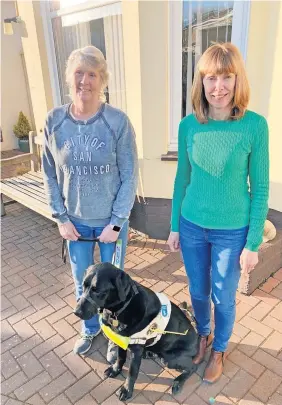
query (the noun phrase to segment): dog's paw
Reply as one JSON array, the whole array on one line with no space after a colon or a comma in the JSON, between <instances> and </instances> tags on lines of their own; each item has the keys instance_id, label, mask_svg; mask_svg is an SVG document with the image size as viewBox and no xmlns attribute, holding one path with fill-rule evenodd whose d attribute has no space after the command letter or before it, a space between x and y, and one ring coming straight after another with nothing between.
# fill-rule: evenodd
<instances>
[{"instance_id":1,"label":"dog's paw","mask_svg":"<svg viewBox=\"0 0 282 405\"><path fill-rule=\"evenodd\" d=\"M180 393L182 389L183 385L184 384L180 382L182 381L180 381L176 379L175 379L172 386L172 395L174 395L174 396Z\"/></svg>"},{"instance_id":2,"label":"dog's paw","mask_svg":"<svg viewBox=\"0 0 282 405\"><path fill-rule=\"evenodd\" d=\"M120 374L121 370L117 369L116 369L112 366L109 367L109 368L104 371L104 375L105 377L114 378L118 375Z\"/></svg>"},{"instance_id":3,"label":"dog's paw","mask_svg":"<svg viewBox=\"0 0 282 405\"><path fill-rule=\"evenodd\" d=\"M125 401L131 398L133 393L133 392L129 390L126 386L122 386L118 392L119 400L121 401Z\"/></svg>"}]
</instances>

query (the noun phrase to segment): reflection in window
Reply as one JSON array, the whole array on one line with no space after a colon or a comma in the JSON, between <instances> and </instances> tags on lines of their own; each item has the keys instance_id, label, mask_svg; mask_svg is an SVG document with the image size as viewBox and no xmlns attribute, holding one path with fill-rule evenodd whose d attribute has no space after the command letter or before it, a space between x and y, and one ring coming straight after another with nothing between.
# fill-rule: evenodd
<instances>
[{"instance_id":1,"label":"reflection in window","mask_svg":"<svg viewBox=\"0 0 282 405\"><path fill-rule=\"evenodd\" d=\"M208 47L217 42L231 42L231 37L234 1L197 1L183 0L183 20L182 43L182 116L186 116L192 112L191 100L190 99L191 89L194 73L194 69L201 55Z\"/></svg>"},{"instance_id":2,"label":"reflection in window","mask_svg":"<svg viewBox=\"0 0 282 405\"><path fill-rule=\"evenodd\" d=\"M113 4L80 11L60 16L56 16L52 17L52 24L58 73L61 98L63 104L70 102L69 93L65 78L65 70L67 58L74 49L80 48L89 45L94 45L102 51L107 61L110 74L110 80L106 96L107 100L110 104L126 111L124 63L122 26L121 3Z\"/></svg>"}]
</instances>

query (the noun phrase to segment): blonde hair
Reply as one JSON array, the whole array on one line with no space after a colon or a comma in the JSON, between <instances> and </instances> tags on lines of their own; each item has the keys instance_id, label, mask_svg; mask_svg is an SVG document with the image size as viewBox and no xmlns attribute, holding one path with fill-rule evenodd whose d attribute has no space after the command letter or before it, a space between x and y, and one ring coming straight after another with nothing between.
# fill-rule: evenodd
<instances>
[{"instance_id":1,"label":"blonde hair","mask_svg":"<svg viewBox=\"0 0 282 405\"><path fill-rule=\"evenodd\" d=\"M108 84L109 74L106 61L103 54L99 49L91 45L72 51L68 59L66 64L66 68L65 72L66 82L69 88L71 98L73 98L73 94L72 89L74 82L74 72L78 65L86 66L94 69L98 71L100 75L102 83L99 99L104 102L106 99L104 92Z\"/></svg>"},{"instance_id":2,"label":"blonde hair","mask_svg":"<svg viewBox=\"0 0 282 405\"><path fill-rule=\"evenodd\" d=\"M200 58L196 67L192 88L191 96L192 104L197 120L202 123L208 122L208 116L209 104L205 96L203 84L203 79L206 74L210 73L215 75L232 73L236 75L236 81L233 102L231 111L230 120L237 120L244 116L249 102L250 92L248 80L247 78L243 59L237 47L230 43L217 43L206 50Z\"/></svg>"}]
</instances>

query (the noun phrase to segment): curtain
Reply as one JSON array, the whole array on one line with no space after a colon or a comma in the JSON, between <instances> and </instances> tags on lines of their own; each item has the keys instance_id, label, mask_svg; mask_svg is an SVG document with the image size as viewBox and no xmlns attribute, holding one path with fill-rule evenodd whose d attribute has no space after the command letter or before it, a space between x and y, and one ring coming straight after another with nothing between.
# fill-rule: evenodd
<instances>
[{"instance_id":1,"label":"curtain","mask_svg":"<svg viewBox=\"0 0 282 405\"><path fill-rule=\"evenodd\" d=\"M122 15L117 15L115 16L111 16L104 18L105 45L106 47L107 60L110 72L109 89L109 100L110 104L123 110L126 111L125 81L124 60L123 47L122 24Z\"/></svg>"}]
</instances>

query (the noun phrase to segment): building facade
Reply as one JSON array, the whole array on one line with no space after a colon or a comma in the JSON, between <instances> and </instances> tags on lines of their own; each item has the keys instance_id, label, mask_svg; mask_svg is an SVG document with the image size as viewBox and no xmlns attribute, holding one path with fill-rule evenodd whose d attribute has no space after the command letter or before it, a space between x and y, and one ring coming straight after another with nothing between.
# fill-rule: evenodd
<instances>
[{"instance_id":1,"label":"building facade","mask_svg":"<svg viewBox=\"0 0 282 405\"><path fill-rule=\"evenodd\" d=\"M280 96L282 92L281 74L282 70L282 4L278 1L188 1L184 0L166 1L61 0L57 1L40 1L18 2L17 8L26 32L21 38L26 67L35 128L39 135L42 131L47 111L56 106L69 101L64 76L65 61L72 50L89 44L99 47L105 54L111 74L107 97L110 103L126 111L132 122L136 132L140 167L138 191L134 208L132 212L131 225L153 238L166 239L169 231L172 190L177 163L177 138L178 124L182 117L192 112L189 95L193 78L194 67L203 51L214 42L230 41L239 47L244 57L251 88L251 100L249 108L265 116L268 122L270 131L270 208L282 211L282 142L280 118ZM14 32L21 28L19 24L14 24Z\"/></svg>"}]
</instances>

